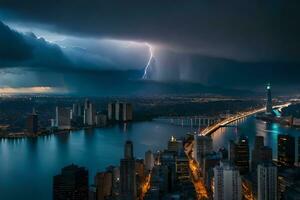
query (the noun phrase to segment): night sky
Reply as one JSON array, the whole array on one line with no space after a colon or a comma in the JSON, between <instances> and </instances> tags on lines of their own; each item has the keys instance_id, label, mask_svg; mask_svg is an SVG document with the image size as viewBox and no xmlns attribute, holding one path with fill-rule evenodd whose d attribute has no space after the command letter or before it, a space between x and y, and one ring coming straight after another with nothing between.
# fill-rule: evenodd
<instances>
[{"instance_id":1,"label":"night sky","mask_svg":"<svg viewBox=\"0 0 300 200\"><path fill-rule=\"evenodd\" d=\"M51 88L51 92L90 95L134 95L178 93L194 93L203 92L204 86L260 91L268 81L279 91L296 92L300 90L300 11L300 1L284 0L248 0L242 1L192 0L136 1L112 0L108 1L92 0L87 1L81 0L1 0L0 5L0 90L37 87ZM144 70L148 64L146 75Z\"/></svg>"}]
</instances>

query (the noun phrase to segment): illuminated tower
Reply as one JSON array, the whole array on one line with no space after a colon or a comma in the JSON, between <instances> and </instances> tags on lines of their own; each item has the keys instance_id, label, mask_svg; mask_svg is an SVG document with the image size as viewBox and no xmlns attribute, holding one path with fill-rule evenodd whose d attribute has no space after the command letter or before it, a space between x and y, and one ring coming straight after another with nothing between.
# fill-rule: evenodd
<instances>
[{"instance_id":1,"label":"illuminated tower","mask_svg":"<svg viewBox=\"0 0 300 200\"><path fill-rule=\"evenodd\" d=\"M271 87L270 82L267 86L267 98L266 109L266 113L268 114L272 114L272 100L271 91Z\"/></svg>"}]
</instances>

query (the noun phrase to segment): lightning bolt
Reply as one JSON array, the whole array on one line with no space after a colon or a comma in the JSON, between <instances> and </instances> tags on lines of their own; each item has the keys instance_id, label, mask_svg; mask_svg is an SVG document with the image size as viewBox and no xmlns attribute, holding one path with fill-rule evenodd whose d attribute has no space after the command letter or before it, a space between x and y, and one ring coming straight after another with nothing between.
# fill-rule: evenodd
<instances>
[{"instance_id":1,"label":"lightning bolt","mask_svg":"<svg viewBox=\"0 0 300 200\"><path fill-rule=\"evenodd\" d=\"M152 47L149 43L145 43L145 45L149 48L149 52L150 56L146 65L144 69L144 73L142 77L142 79L147 79L147 72L149 67L151 63L151 61L153 57L153 51Z\"/></svg>"}]
</instances>

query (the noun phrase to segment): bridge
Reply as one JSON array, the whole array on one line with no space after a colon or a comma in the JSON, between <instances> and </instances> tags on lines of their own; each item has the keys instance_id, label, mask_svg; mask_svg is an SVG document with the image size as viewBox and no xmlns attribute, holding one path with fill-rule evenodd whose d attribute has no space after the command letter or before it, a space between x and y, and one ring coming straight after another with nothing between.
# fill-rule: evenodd
<instances>
[{"instance_id":1,"label":"bridge","mask_svg":"<svg viewBox=\"0 0 300 200\"><path fill-rule=\"evenodd\" d=\"M218 122L204 129L201 133L203 135L209 135L216 131L217 130L222 127L224 127L231 123L235 121L237 121L243 118L245 118L249 116L253 115L257 113L263 112L266 110L265 106L264 108L256 109L254 109L254 110L241 113L239 113L235 115ZM274 109L282 110L282 108L287 107L292 103L285 103L285 104L273 106L273 110Z\"/></svg>"}]
</instances>

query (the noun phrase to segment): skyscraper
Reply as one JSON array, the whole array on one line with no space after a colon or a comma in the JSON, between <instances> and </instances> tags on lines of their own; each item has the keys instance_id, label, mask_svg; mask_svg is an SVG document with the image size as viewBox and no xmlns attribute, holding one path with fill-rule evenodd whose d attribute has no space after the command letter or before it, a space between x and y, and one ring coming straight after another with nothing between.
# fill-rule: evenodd
<instances>
[{"instance_id":1,"label":"skyscraper","mask_svg":"<svg viewBox=\"0 0 300 200\"><path fill-rule=\"evenodd\" d=\"M67 166L62 169L61 174L54 176L53 181L53 200L67 200L65 199L74 200L88 200L88 195L89 191L88 186L88 172L85 168L76 166L77 165L72 164L72 165Z\"/></svg>"},{"instance_id":2,"label":"skyscraper","mask_svg":"<svg viewBox=\"0 0 300 200\"><path fill-rule=\"evenodd\" d=\"M27 117L27 132L31 135L36 135L38 131L38 116L35 112L35 111L34 109L31 115L30 113Z\"/></svg>"},{"instance_id":3,"label":"skyscraper","mask_svg":"<svg viewBox=\"0 0 300 200\"><path fill-rule=\"evenodd\" d=\"M273 111L272 106L272 100L271 91L271 87L270 82L267 86L267 95L266 110L266 114L272 114L272 109Z\"/></svg>"},{"instance_id":4,"label":"skyscraper","mask_svg":"<svg viewBox=\"0 0 300 200\"><path fill-rule=\"evenodd\" d=\"M153 154L151 150L150 150L146 152L145 153L145 169L148 171L152 170L152 169L154 165L154 158Z\"/></svg>"},{"instance_id":5,"label":"skyscraper","mask_svg":"<svg viewBox=\"0 0 300 200\"><path fill-rule=\"evenodd\" d=\"M71 109L62 107L56 107L56 124L58 128L59 129L63 130L66 129L70 129L71 127Z\"/></svg>"},{"instance_id":6,"label":"skyscraper","mask_svg":"<svg viewBox=\"0 0 300 200\"><path fill-rule=\"evenodd\" d=\"M193 151L194 153L194 157L197 162L200 163L202 162L205 155L211 153L213 150L213 142L211 137L209 136L195 135L194 138L195 143Z\"/></svg>"},{"instance_id":7,"label":"skyscraper","mask_svg":"<svg viewBox=\"0 0 300 200\"><path fill-rule=\"evenodd\" d=\"M273 165L273 164L269 162L270 163L259 164L257 169L257 173L258 193L258 200L277 200L277 167Z\"/></svg>"},{"instance_id":8,"label":"skyscraper","mask_svg":"<svg viewBox=\"0 0 300 200\"><path fill-rule=\"evenodd\" d=\"M108 197L112 195L112 188L113 180L113 176L112 172L106 171L108 172L103 172L97 173L95 177L96 193L97 200L104 200Z\"/></svg>"},{"instance_id":9,"label":"skyscraper","mask_svg":"<svg viewBox=\"0 0 300 200\"><path fill-rule=\"evenodd\" d=\"M136 177L135 164L135 160L133 156L133 145L131 141L127 141L125 144L124 153L124 157L120 162L120 191L121 199L124 200L134 200L136 197L137 192L136 191Z\"/></svg>"},{"instance_id":10,"label":"skyscraper","mask_svg":"<svg viewBox=\"0 0 300 200\"><path fill-rule=\"evenodd\" d=\"M295 161L295 139L293 136L280 134L278 136L278 160L279 164L283 165L284 166L293 166Z\"/></svg>"},{"instance_id":11,"label":"skyscraper","mask_svg":"<svg viewBox=\"0 0 300 200\"><path fill-rule=\"evenodd\" d=\"M221 163L220 166L215 167L214 170L214 192L213 197L214 195L214 200L241 200L242 198L242 192L241 179L240 174L238 169L232 166L228 163Z\"/></svg>"},{"instance_id":12,"label":"skyscraper","mask_svg":"<svg viewBox=\"0 0 300 200\"><path fill-rule=\"evenodd\" d=\"M173 135L168 142L168 151L171 151L176 152L177 155L182 152L183 152L183 145L181 140L177 140Z\"/></svg>"},{"instance_id":13,"label":"skyscraper","mask_svg":"<svg viewBox=\"0 0 300 200\"><path fill-rule=\"evenodd\" d=\"M113 121L115 120L115 112L116 114L115 107L115 103L109 103L108 106L108 120Z\"/></svg>"},{"instance_id":14,"label":"skyscraper","mask_svg":"<svg viewBox=\"0 0 300 200\"><path fill-rule=\"evenodd\" d=\"M252 170L256 170L259 163L266 162L271 162L272 160L272 150L270 147L264 146L264 137L262 136L256 136L255 141L254 148L252 151L252 159L251 166Z\"/></svg>"},{"instance_id":15,"label":"skyscraper","mask_svg":"<svg viewBox=\"0 0 300 200\"><path fill-rule=\"evenodd\" d=\"M242 175L243 175L249 172L249 148L248 139L245 137L240 137L237 143L230 141L229 146L229 159L233 165L234 164L237 167Z\"/></svg>"},{"instance_id":16,"label":"skyscraper","mask_svg":"<svg viewBox=\"0 0 300 200\"><path fill-rule=\"evenodd\" d=\"M87 125L91 126L94 125L95 121L95 114L96 114L94 105L87 99L86 98L84 105L84 124Z\"/></svg>"}]
</instances>

